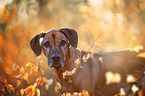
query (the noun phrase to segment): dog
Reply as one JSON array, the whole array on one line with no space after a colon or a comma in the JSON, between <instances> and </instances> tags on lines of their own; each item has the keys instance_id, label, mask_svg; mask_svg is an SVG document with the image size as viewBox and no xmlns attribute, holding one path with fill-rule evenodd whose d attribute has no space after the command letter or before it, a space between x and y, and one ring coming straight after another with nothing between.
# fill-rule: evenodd
<instances>
[{"instance_id":1,"label":"dog","mask_svg":"<svg viewBox=\"0 0 145 96\"><path fill-rule=\"evenodd\" d=\"M53 29L48 31L44 33L41 33L35 36L30 42L31 49L32 49L37 56L39 56L43 50L44 55L47 57L49 67L53 68L54 69L56 81L61 85L61 89L59 90L60 94L68 92L70 93L79 92L77 93L84 91L82 90L87 90L90 96L94 96L99 95L101 96L105 94L105 96L112 96L118 93L115 92L119 92L120 88L125 86L123 85L126 79L121 79L120 83L117 85L112 85L114 84L108 86L105 82L106 82L105 73L109 71L113 72L117 72L123 75L122 76L122 77L127 75L124 74L131 74L135 70L131 69L134 68L138 70L143 70L145 67L145 59L141 57L137 57L137 53L138 54L145 51L144 50L139 52L133 52L128 50L126 51L110 52L105 52L95 53L87 52L77 49L78 40L78 36L76 30L67 28L61 28L59 29ZM124 68L129 69L128 72L124 72ZM143 71L139 74L143 74L142 79L144 76ZM109 91L104 91L104 90L108 90Z\"/></svg>"}]
</instances>

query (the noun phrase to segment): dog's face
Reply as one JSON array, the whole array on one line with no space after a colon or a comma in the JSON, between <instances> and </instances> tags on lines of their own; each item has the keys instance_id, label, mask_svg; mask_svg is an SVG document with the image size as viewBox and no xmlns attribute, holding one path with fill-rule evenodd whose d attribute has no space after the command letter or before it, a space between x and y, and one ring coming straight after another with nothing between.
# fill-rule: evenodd
<instances>
[{"instance_id":1,"label":"dog's face","mask_svg":"<svg viewBox=\"0 0 145 96\"><path fill-rule=\"evenodd\" d=\"M66 55L68 51L69 44L68 39L65 37L66 36L58 31L51 31L47 33L44 38L42 43L41 44L43 51L45 55L48 59L48 63L50 67L59 67L59 66L63 67L66 59Z\"/></svg>"},{"instance_id":2,"label":"dog's face","mask_svg":"<svg viewBox=\"0 0 145 96\"><path fill-rule=\"evenodd\" d=\"M39 34L32 39L30 43L31 45L31 47L34 52L37 56L41 54L41 50L43 49L44 55L47 57L48 61L48 65L51 67L63 67L65 63L69 53L69 46L72 45L72 47L76 48L77 46L78 39L76 31L72 29L64 28L63 29L59 29L59 30L56 29L48 31L49 32Z\"/></svg>"}]
</instances>

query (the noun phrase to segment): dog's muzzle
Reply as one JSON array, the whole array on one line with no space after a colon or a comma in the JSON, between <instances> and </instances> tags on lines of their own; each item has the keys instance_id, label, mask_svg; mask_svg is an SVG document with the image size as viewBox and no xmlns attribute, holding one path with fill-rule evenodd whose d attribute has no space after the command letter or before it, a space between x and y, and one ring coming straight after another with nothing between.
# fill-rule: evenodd
<instances>
[{"instance_id":1,"label":"dog's muzzle","mask_svg":"<svg viewBox=\"0 0 145 96\"><path fill-rule=\"evenodd\" d=\"M51 67L63 67L63 61L60 54L57 52L53 52L53 53L48 61L48 65Z\"/></svg>"}]
</instances>

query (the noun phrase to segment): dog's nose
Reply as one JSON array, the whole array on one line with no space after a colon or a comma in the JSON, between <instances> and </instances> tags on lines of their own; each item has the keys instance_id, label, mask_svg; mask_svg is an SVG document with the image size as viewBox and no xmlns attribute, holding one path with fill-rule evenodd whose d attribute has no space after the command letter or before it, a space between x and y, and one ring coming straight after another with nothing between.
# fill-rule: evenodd
<instances>
[{"instance_id":1,"label":"dog's nose","mask_svg":"<svg viewBox=\"0 0 145 96\"><path fill-rule=\"evenodd\" d=\"M59 61L60 59L60 54L56 53L53 53L55 54L51 54L53 55L51 56L53 61Z\"/></svg>"}]
</instances>

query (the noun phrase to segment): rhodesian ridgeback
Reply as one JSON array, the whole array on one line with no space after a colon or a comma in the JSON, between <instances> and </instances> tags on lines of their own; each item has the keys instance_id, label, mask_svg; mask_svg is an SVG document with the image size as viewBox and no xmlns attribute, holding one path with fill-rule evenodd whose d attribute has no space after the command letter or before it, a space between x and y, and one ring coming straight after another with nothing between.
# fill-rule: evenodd
<instances>
[{"instance_id":1,"label":"rhodesian ridgeback","mask_svg":"<svg viewBox=\"0 0 145 96\"><path fill-rule=\"evenodd\" d=\"M78 49L77 50L78 38L77 32L73 29L63 28L59 28L61 29L54 29L44 33L41 33L36 36L32 39L30 43L32 49L37 56L40 56L42 49L44 54L47 58L49 67L53 68L55 72L56 81L60 83L61 85L60 94L68 92L72 93L77 92L82 92L83 90L87 90L90 96L93 96L107 94L104 96L110 96L116 94L116 93L111 90L111 92L103 90L109 90L113 87L118 93L121 87L123 87L121 83L117 85L111 86L111 88L105 89L105 87L101 89L101 88L102 84L104 87L105 83L103 85L104 80L105 72L113 70L118 71L119 71L120 68L124 68L125 66L129 66L132 69L131 65L132 66L129 61L123 61L128 63L124 64L126 65L122 65L123 67L119 67L121 66L119 65L124 63L122 61L126 59L126 55L131 53L132 54L131 58L137 61L133 61L138 63L138 59L134 53L128 51L126 52L106 53L97 53L93 54L89 52L82 51ZM112 63L117 65L118 60L119 62L118 67L110 65L112 64ZM145 63L143 65L138 68L144 68ZM103 61L99 60L103 58ZM119 86L117 90L117 87L114 86ZM114 55L109 55L111 54L116 54ZM145 62L143 58L142 60L144 62ZM121 73L123 69L119 72ZM128 60L131 60L128 58L127 56ZM129 63L130 65L127 64Z\"/></svg>"}]
</instances>

